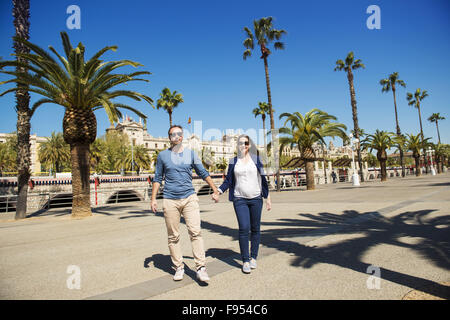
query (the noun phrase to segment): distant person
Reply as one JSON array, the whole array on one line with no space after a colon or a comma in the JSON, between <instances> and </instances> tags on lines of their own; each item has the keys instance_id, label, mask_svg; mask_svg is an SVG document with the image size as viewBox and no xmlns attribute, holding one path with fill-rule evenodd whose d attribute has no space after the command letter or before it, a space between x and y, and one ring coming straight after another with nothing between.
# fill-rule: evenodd
<instances>
[{"instance_id":1,"label":"distant person","mask_svg":"<svg viewBox=\"0 0 450 320\"><path fill-rule=\"evenodd\" d=\"M332 180L333 178L333 183L336 183L337 181L337 176L334 170L333 170L331 174Z\"/></svg>"},{"instance_id":2,"label":"distant person","mask_svg":"<svg viewBox=\"0 0 450 320\"><path fill-rule=\"evenodd\" d=\"M239 243L242 261L243 261L242 271L245 273L250 273L252 269L256 269L257 265L256 261L258 254L260 242L260 225L263 202L262 198L267 198L266 205L267 210L271 210L271 202L269 194L268 185L261 160L260 159L256 147L247 135L242 135L238 137L237 156L230 161L226 178L224 182L218 189L220 194L229 189L229 200L233 202L233 206L237 217L239 228ZM249 253L249 239L251 243L251 249ZM217 196L213 195L214 200L218 200Z\"/></svg>"},{"instance_id":3,"label":"distant person","mask_svg":"<svg viewBox=\"0 0 450 320\"><path fill-rule=\"evenodd\" d=\"M164 216L168 234L168 244L172 262L175 270L174 280L179 281L183 279L184 271L183 257L179 241L180 237L179 227L181 215L184 217L190 238L195 265L197 272L197 279L203 282L208 282L210 279L206 270L206 260L203 239L201 235L201 223L198 199L192 184L192 168L211 187L214 193L213 195L218 197L219 193L208 172L203 166L201 161L197 156L194 151L183 147L182 143L183 139L183 129L178 124L170 127L168 132L171 145L169 149L162 151L158 154L152 191L151 204L152 211L156 213L157 209L157 205L156 196L163 179L165 182L163 193L163 206Z\"/></svg>"}]
</instances>

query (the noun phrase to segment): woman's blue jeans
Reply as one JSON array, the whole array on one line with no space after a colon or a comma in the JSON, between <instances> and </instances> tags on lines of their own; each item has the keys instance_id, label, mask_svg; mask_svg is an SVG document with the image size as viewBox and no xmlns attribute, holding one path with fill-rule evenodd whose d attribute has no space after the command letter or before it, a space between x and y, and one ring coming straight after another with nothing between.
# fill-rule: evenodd
<instances>
[{"instance_id":1,"label":"woman's blue jeans","mask_svg":"<svg viewBox=\"0 0 450 320\"><path fill-rule=\"evenodd\" d=\"M257 258L260 241L260 225L263 202L261 197L251 199L239 198L234 199L233 203L239 226L239 244L243 262L247 262L250 261L250 256L255 259ZM251 243L251 251L249 254L249 238Z\"/></svg>"}]
</instances>

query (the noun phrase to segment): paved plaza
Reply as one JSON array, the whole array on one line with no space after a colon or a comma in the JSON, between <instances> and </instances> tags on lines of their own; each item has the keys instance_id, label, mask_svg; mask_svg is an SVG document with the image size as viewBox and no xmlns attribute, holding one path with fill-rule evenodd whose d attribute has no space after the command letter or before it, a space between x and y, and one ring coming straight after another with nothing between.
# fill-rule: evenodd
<instances>
[{"instance_id":1,"label":"paved plaza","mask_svg":"<svg viewBox=\"0 0 450 320\"><path fill-rule=\"evenodd\" d=\"M208 196L199 196L208 270L211 280L208 285L197 282L189 239L185 226L182 226L181 240L186 266L186 273L183 281L174 282L167 242L167 234L162 212L155 214L149 211L149 203L126 203L96 208L93 217L81 220L70 219L70 209L56 209L19 221L0 219L0 299L150 299L161 300L184 299L289 299L401 299L417 290L419 297L449 299L450 261L450 172L434 176L393 178L384 183L373 181L362 183L360 187L354 187L349 183L318 185L316 191L294 190L272 193L272 211L263 210L261 244L258 268L248 275L241 272L237 223L232 205L224 194L219 203L213 203ZM159 210L163 203L159 200Z\"/></svg>"}]
</instances>

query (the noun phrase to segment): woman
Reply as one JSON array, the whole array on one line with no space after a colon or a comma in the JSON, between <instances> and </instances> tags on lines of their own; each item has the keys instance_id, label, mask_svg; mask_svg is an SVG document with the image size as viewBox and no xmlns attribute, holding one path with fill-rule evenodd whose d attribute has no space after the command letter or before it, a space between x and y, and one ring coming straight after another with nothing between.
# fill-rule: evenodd
<instances>
[{"instance_id":1,"label":"woman","mask_svg":"<svg viewBox=\"0 0 450 320\"><path fill-rule=\"evenodd\" d=\"M226 178L224 182L218 189L220 194L229 189L229 200L232 201L239 225L239 244L243 263L242 272L249 273L257 267L256 261L260 242L260 225L263 202L262 198L267 198L266 205L267 210L271 210L271 202L268 189L268 185L260 158L258 156L258 152L255 146L247 135L242 135L238 137L237 156L230 161ZM251 244L251 249L249 253L249 237Z\"/></svg>"}]
</instances>

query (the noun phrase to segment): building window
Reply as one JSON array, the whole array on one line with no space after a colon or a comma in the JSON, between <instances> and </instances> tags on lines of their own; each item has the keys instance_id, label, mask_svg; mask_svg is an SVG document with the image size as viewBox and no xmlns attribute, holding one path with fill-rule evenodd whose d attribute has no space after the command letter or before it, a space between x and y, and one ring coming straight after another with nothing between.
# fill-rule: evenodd
<instances>
[{"instance_id":1,"label":"building window","mask_svg":"<svg viewBox=\"0 0 450 320\"><path fill-rule=\"evenodd\" d=\"M158 148L158 144L156 142L155 144L155 148Z\"/></svg>"}]
</instances>

